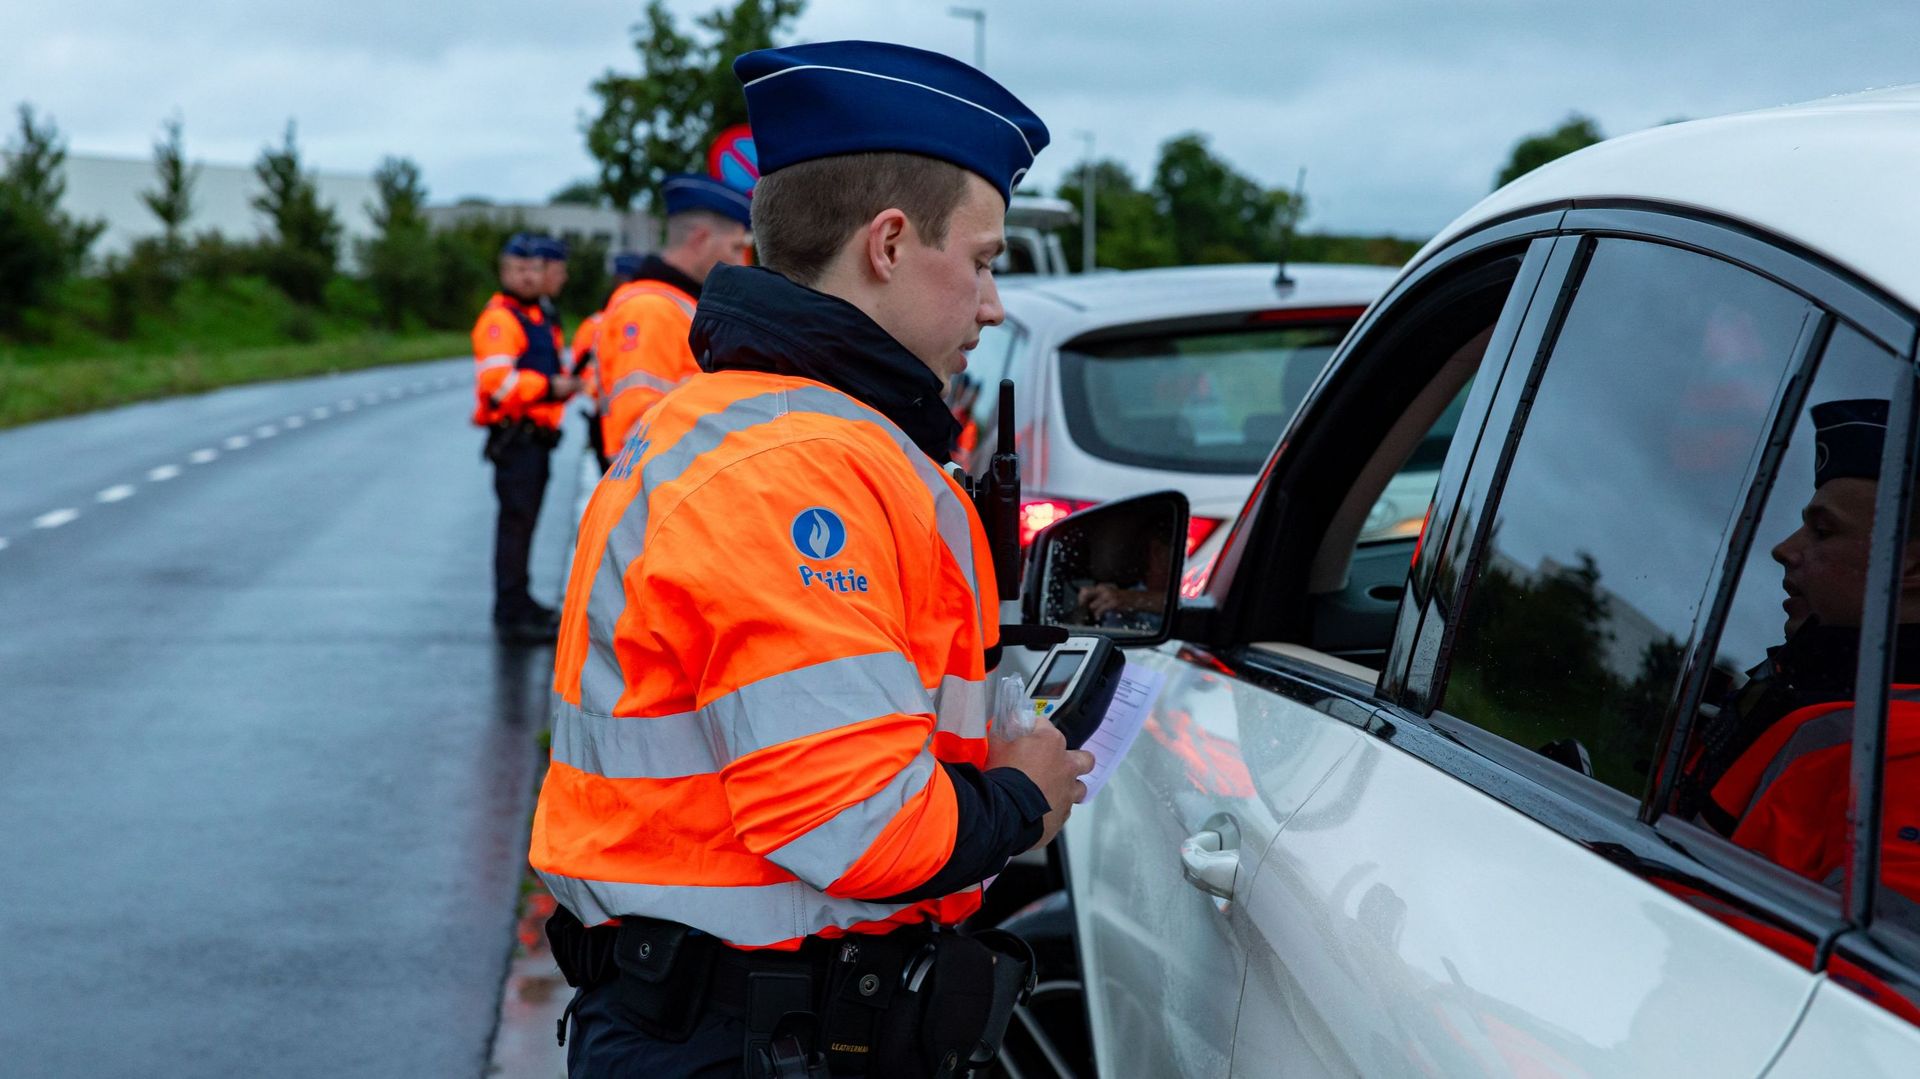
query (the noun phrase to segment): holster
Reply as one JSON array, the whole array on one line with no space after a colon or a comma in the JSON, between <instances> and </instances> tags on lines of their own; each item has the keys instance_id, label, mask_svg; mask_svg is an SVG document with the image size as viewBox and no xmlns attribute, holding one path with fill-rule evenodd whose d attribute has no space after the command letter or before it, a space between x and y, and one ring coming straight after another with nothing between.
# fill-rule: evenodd
<instances>
[{"instance_id":1,"label":"holster","mask_svg":"<svg viewBox=\"0 0 1920 1079\"><path fill-rule=\"evenodd\" d=\"M718 940L682 924L643 917L625 917L619 926L586 927L562 905L548 918L546 933L555 962L569 986L586 989L610 985L613 1010L650 1035L670 1042L685 1042L704 1011Z\"/></svg>"},{"instance_id":2,"label":"holster","mask_svg":"<svg viewBox=\"0 0 1920 1079\"><path fill-rule=\"evenodd\" d=\"M821 1015L828 1058L836 1075L956 1077L995 1059L1014 1008L1031 992L1036 975L1032 948L1015 935L994 929L967 937L948 929L926 933L899 931L884 937L849 937L831 968Z\"/></svg>"}]
</instances>

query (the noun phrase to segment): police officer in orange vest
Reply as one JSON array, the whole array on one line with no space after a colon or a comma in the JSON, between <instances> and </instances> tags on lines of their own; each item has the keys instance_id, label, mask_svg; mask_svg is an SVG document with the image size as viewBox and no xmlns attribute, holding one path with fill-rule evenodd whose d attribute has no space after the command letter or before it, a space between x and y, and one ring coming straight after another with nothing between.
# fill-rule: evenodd
<instances>
[{"instance_id":1,"label":"police officer in orange vest","mask_svg":"<svg viewBox=\"0 0 1920 1079\"><path fill-rule=\"evenodd\" d=\"M528 590L528 567L532 538L548 480L550 451L558 442L566 399L578 388L577 380L563 372L555 324L541 308L548 273L542 247L531 237L520 233L508 241L500 257L501 290L490 299L471 332L476 364L476 406L472 421L489 431L483 455L495 466L495 491L499 503L494 550L495 597L492 620L500 637L511 643L538 643L555 639L557 612L534 601Z\"/></svg>"},{"instance_id":2,"label":"police officer in orange vest","mask_svg":"<svg viewBox=\"0 0 1920 1079\"><path fill-rule=\"evenodd\" d=\"M604 399L596 350L598 333L605 314L604 308L585 318L575 332L572 345L572 373L581 380L581 390L590 402L585 414L589 445L598 462L600 471L604 472L611 462L603 436ZM613 257L611 265L615 289L635 279L643 262L643 256L630 252L622 252Z\"/></svg>"},{"instance_id":3,"label":"police officer in orange vest","mask_svg":"<svg viewBox=\"0 0 1920 1079\"><path fill-rule=\"evenodd\" d=\"M1695 766L1710 793L1698 806L1700 818L1742 846L1818 882L1840 887L1850 846L1848 811L1856 670L1872 531L1889 408L1884 398L1821 402L1811 409L1816 441L1815 493L1803 510L1802 526L1772 549L1782 567L1788 641L1772 650L1741 705L1721 710L1728 721L1706 730L1707 753ZM1892 654L1892 679L1884 746L1882 876L1903 893L1920 900L1920 698L1920 535L1910 534L1897 598L1901 623Z\"/></svg>"},{"instance_id":4,"label":"police officer in orange vest","mask_svg":"<svg viewBox=\"0 0 1920 1079\"><path fill-rule=\"evenodd\" d=\"M659 253L645 256L632 281L615 290L603 314L596 344L603 385L603 442L615 452L626 442L648 408L698 369L687 339L702 284L716 264L743 265L749 242L750 213L748 197L707 176L669 176L660 189L666 216L666 247Z\"/></svg>"},{"instance_id":5,"label":"police officer in orange vest","mask_svg":"<svg viewBox=\"0 0 1920 1079\"><path fill-rule=\"evenodd\" d=\"M1031 963L1016 940L951 931L980 907L983 888L1013 856L1050 842L1079 796L1092 761L1047 724L1020 738L989 730L985 687L998 653L997 595L988 541L969 499L943 468L956 424L940 395L986 327L1004 318L992 272L1011 190L1049 140L1044 124L1014 96L974 68L934 53L872 42L831 42L752 52L737 59L764 170L752 208L759 267L715 266L703 285L690 343L706 374L683 382L651 409L598 486L583 520L556 653L552 754L534 822L529 858L562 906L548 927L557 960L578 992L562 1021L572 1076L956 1075L989 1059Z\"/></svg>"}]
</instances>

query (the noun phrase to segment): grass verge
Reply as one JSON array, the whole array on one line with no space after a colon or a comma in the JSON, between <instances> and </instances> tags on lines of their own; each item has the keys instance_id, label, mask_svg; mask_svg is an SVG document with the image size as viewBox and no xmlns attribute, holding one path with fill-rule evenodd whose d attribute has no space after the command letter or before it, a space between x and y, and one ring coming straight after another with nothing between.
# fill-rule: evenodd
<instances>
[{"instance_id":1,"label":"grass verge","mask_svg":"<svg viewBox=\"0 0 1920 1079\"><path fill-rule=\"evenodd\" d=\"M122 353L99 357L26 360L0 355L0 429L51 418L130 403L258 381L300 377L467 354L469 345L465 333L447 332L398 337L372 333L309 343L213 351L185 348L173 353L143 355Z\"/></svg>"}]
</instances>

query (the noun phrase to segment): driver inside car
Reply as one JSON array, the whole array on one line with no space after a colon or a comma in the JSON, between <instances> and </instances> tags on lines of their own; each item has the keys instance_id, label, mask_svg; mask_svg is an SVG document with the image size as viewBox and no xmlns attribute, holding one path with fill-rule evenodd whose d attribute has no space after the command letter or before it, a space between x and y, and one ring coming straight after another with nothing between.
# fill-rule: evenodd
<instances>
[{"instance_id":1,"label":"driver inside car","mask_svg":"<svg viewBox=\"0 0 1920 1079\"><path fill-rule=\"evenodd\" d=\"M1786 637L1704 732L1703 745L1691 763L1683 808L1733 841L1809 879L1838 888L1847 867L1854 678L1888 408L1886 399L1825 401L1810 410L1816 430L1815 493L1802 509L1800 526L1770 551L1782 567ZM1920 898L1920 703L1920 631L1896 637L1885 743L1887 800L1882 827L1882 874L1891 886L1909 897ZM1920 622L1920 536L1910 536L1902 554L1899 581L1900 623Z\"/></svg>"}]
</instances>

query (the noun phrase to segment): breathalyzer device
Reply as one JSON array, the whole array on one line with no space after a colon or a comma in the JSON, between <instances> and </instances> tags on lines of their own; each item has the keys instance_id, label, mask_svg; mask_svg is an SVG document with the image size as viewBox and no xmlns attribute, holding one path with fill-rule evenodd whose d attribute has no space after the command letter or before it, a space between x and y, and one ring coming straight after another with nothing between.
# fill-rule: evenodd
<instances>
[{"instance_id":1,"label":"breathalyzer device","mask_svg":"<svg viewBox=\"0 0 1920 1079\"><path fill-rule=\"evenodd\" d=\"M1104 718L1117 689L1126 663L1124 655L1108 638L1098 636L1073 636L1051 648L1027 686L1027 696L1034 715L1052 722L1065 734L1068 748L1079 749Z\"/></svg>"}]
</instances>

